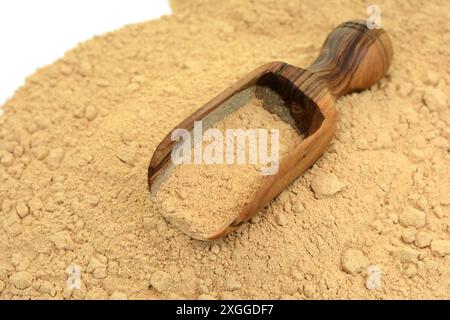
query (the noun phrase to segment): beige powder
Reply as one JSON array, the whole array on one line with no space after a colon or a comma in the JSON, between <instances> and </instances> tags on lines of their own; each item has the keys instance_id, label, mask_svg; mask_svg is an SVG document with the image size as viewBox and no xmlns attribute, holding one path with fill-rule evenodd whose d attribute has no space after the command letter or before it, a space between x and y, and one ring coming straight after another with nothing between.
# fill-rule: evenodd
<instances>
[{"instance_id":1,"label":"beige powder","mask_svg":"<svg viewBox=\"0 0 450 320\"><path fill-rule=\"evenodd\" d=\"M255 139L251 142L247 137L243 146L234 138L233 158L236 162L238 150L245 153L245 164L226 164L226 130L234 129L249 130L267 129L267 152L269 156L274 152L270 130L274 129L279 130L279 160L302 141L288 110L279 96L268 88L258 88L254 91L256 96L243 106L215 123L212 128L220 130L224 138L222 145L222 164L185 164L177 166L168 180L162 186L158 193L157 198L163 216L175 226L188 235L198 239L204 239L225 226L229 225L230 221L238 215L240 211L251 199L263 182L264 176L261 169L269 167L271 163L260 163L258 150L259 144L264 142L255 130ZM257 163L250 164L250 143L253 145ZM215 142L213 141L203 142L203 150Z\"/></svg>"},{"instance_id":2,"label":"beige powder","mask_svg":"<svg viewBox=\"0 0 450 320\"><path fill-rule=\"evenodd\" d=\"M314 60L327 33L342 21L363 17L366 7L346 0L330 5L329 1L209 1L172 1L174 14L155 21L132 25L81 44L53 64L37 71L3 107L5 112L0 121L0 295L3 299L45 298L67 299L240 298L292 298L297 299L342 298L397 299L418 298L449 299L450 274L449 153L450 124L449 1L417 1L413 3L380 1L383 25L392 37L395 53L394 62L386 78L369 90L347 96L338 101L338 126L336 136L327 152L302 178L298 179L248 224L226 239L210 243L191 239L172 226L158 213L147 188L146 173L152 152L167 133L183 119L246 73L271 60L279 60L305 67ZM68 290L66 282L74 268L73 264L81 268L81 289ZM376 286L376 267L382 272L380 286Z\"/></svg>"}]
</instances>

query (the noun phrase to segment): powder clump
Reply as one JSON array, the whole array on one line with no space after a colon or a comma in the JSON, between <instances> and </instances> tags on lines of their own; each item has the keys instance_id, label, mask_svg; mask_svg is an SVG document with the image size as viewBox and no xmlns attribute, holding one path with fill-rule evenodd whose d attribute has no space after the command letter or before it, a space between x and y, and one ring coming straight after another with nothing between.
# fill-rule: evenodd
<instances>
[{"instance_id":1,"label":"powder clump","mask_svg":"<svg viewBox=\"0 0 450 320\"><path fill-rule=\"evenodd\" d=\"M311 183L311 187L315 194L318 199L332 196L341 191L345 188L345 184L343 183L333 174L320 173L316 175L313 179Z\"/></svg>"}]
</instances>

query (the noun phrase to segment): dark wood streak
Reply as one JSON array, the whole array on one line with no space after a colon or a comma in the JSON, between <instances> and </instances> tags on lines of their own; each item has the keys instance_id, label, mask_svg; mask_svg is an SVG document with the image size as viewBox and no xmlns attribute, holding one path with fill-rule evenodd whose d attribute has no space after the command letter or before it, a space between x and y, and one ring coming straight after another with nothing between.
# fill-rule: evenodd
<instances>
[{"instance_id":1,"label":"dark wood streak","mask_svg":"<svg viewBox=\"0 0 450 320\"><path fill-rule=\"evenodd\" d=\"M392 59L393 51L390 41L385 40L386 34L384 30L380 29L369 30L366 25L366 21L354 21L341 24L333 33L331 33L328 37L318 58L308 69L327 82L329 88L337 98L349 92L366 88L380 79L390 66ZM373 62L373 67L378 75L373 75L370 83L364 83L360 85L355 85L355 78L361 77L360 71L361 63L369 50L376 50L378 60ZM364 72L367 74L372 71L364 65Z\"/></svg>"},{"instance_id":2,"label":"dark wood streak","mask_svg":"<svg viewBox=\"0 0 450 320\"><path fill-rule=\"evenodd\" d=\"M365 21L357 20L343 23L329 34L316 61L305 70L282 62L275 61L262 66L248 74L180 123L176 128L192 129L194 121L199 121L211 113L219 110L222 104L235 94L255 85L267 86L278 93L283 99L299 129L305 136L305 140L280 161L279 171L274 176L265 176L261 187L253 194L250 200L237 215L215 233L208 236L208 240L218 239L238 228L260 210L321 157L333 137L336 126L336 115L335 100L347 93L368 88L381 79L387 71L392 62L393 52L391 41L385 31L381 29L368 30ZM166 170L170 161L170 154L175 144L169 133L157 147L150 162L148 173L149 190Z\"/></svg>"}]
</instances>

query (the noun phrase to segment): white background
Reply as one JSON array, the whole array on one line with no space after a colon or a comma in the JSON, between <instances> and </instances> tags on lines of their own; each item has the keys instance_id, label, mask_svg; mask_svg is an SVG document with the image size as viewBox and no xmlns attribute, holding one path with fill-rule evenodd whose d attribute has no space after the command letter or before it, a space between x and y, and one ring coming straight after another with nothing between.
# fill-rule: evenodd
<instances>
[{"instance_id":1,"label":"white background","mask_svg":"<svg viewBox=\"0 0 450 320\"><path fill-rule=\"evenodd\" d=\"M30 75L38 68L51 63L77 44L94 36L120 28L124 25L149 20L171 12L168 0L12 0L0 1L0 106L13 95L15 90L24 83L25 78Z\"/></svg>"}]
</instances>

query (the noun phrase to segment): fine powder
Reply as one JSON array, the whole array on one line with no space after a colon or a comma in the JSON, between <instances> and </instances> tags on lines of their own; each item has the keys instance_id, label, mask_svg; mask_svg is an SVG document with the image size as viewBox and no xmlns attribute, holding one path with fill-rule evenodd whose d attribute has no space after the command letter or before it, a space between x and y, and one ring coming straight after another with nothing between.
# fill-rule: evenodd
<instances>
[{"instance_id":1,"label":"fine powder","mask_svg":"<svg viewBox=\"0 0 450 320\"><path fill-rule=\"evenodd\" d=\"M267 155L277 155L271 143L272 137L270 133L273 129L278 130L279 139L274 139L279 145L279 158L281 159L302 141L288 110L283 104L282 99L274 92L267 88L258 87L255 91L255 96L247 103L236 111L229 114L214 124L211 128L220 130L223 136L222 151L218 153L222 158L221 164L184 164L176 166L169 179L162 185L157 197L162 215L175 226L191 237L198 239L204 239L228 224L252 198L262 184L264 176L261 168L271 168L270 163L260 163L264 158L259 157L259 145L267 142ZM255 157L250 164L250 137L243 140L233 139L233 164L226 164L227 140L225 131L234 129L253 130L255 135L252 144L255 148L252 153ZM245 157L245 164L238 164L238 149ZM258 135L258 129L268 129L267 135L265 139ZM203 141L203 150L219 141Z\"/></svg>"},{"instance_id":2,"label":"fine powder","mask_svg":"<svg viewBox=\"0 0 450 320\"><path fill-rule=\"evenodd\" d=\"M366 7L349 0L340 1L332 6L325 0L288 1L192 0L171 2L174 13L157 20L131 25L80 44L59 60L33 74L2 107L4 112L0 119L0 298L5 299L150 299L161 298L222 299L245 298L304 299L367 298L371 299L450 298L450 161L449 154L450 124L449 3L380 1L383 26L391 36L395 53L393 64L386 77L370 89L343 97L337 103L338 114L336 135L324 156L248 223L225 239L212 242L193 240L167 222L151 199L146 176L150 158L158 144L179 122L247 73L272 60L284 61L305 68L314 61L327 34L345 19L365 18Z\"/></svg>"}]
</instances>

